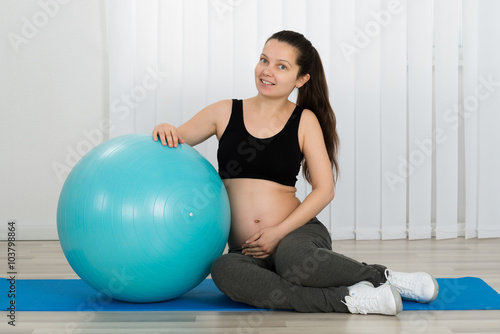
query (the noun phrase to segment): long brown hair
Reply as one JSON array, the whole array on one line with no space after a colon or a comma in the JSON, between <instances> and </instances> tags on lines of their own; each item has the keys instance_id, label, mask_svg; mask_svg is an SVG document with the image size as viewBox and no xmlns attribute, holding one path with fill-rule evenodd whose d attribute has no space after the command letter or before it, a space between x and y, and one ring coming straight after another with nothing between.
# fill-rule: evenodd
<instances>
[{"instance_id":1,"label":"long brown hair","mask_svg":"<svg viewBox=\"0 0 500 334\"><path fill-rule=\"evenodd\" d=\"M324 71L320 56L310 41L301 34L293 31L283 30L272 35L266 42L272 39L289 44L297 50L297 63L299 67L298 78L309 73L310 79L298 90L297 105L310 110L315 114L321 126L326 147L331 164L335 172L334 180L337 180L339 173L338 156L339 144L339 140L336 128L336 118L333 110L330 104L328 88ZM307 162L303 159L303 175L306 180L311 183Z\"/></svg>"}]
</instances>

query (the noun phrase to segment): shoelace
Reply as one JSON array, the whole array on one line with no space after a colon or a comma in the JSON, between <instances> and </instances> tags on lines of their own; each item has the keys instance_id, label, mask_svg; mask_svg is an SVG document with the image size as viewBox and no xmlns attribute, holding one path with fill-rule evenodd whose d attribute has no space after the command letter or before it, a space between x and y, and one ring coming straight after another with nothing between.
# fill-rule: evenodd
<instances>
[{"instance_id":1,"label":"shoelace","mask_svg":"<svg viewBox=\"0 0 500 334\"><path fill-rule=\"evenodd\" d=\"M345 296L346 302L342 301L341 302L347 306L347 307L355 309L359 314L367 315L369 311L373 311L377 314L380 309L380 307L377 299L373 297L363 297L359 298L356 294L355 296ZM355 302L360 300L364 300L360 303L364 303L366 307L364 308L363 308Z\"/></svg>"},{"instance_id":2,"label":"shoelace","mask_svg":"<svg viewBox=\"0 0 500 334\"><path fill-rule=\"evenodd\" d=\"M389 269L386 269L384 273L387 280L387 282L397 288L397 289L401 295L407 297L412 298L414 298L419 297L415 295L417 281L415 280L410 280L406 279L406 280L401 279L399 280L394 277Z\"/></svg>"}]
</instances>

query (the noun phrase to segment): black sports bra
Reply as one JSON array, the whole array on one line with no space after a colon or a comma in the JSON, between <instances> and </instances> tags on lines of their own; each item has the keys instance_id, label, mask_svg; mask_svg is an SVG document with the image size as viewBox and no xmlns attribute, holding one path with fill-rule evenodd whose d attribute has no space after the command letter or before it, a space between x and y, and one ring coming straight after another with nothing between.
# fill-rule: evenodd
<instances>
[{"instance_id":1,"label":"black sports bra","mask_svg":"<svg viewBox=\"0 0 500 334\"><path fill-rule=\"evenodd\" d=\"M303 157L299 144L298 135L298 130L303 108L297 106L281 131L272 137L262 139L254 137L248 132L245 126L243 116L243 104L242 100L233 99L232 110L229 122L219 141L217 156L219 168L219 174L222 179L247 178L270 180L288 186L295 186Z\"/></svg>"}]
</instances>

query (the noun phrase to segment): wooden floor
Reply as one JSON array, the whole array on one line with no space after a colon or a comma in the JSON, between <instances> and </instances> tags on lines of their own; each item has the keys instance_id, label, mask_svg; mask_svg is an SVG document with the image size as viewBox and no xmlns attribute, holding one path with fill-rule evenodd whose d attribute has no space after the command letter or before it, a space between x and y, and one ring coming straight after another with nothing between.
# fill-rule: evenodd
<instances>
[{"instance_id":1,"label":"wooden floor","mask_svg":"<svg viewBox=\"0 0 500 334\"><path fill-rule=\"evenodd\" d=\"M16 328L7 325L6 312L1 312L0 333L145 333L308 333L455 333L500 333L500 311L404 311L397 316L334 314L302 314L293 312L273 311L267 312L86 312L17 312ZM450 278L468 276L480 277L496 290L500 292L500 239L457 239L437 241L433 239L414 241L401 240L387 241L334 241L334 250L367 263L381 263L396 271L428 271L439 277ZM77 278L65 259L58 242L54 241L17 242L17 262L18 278ZM0 245L0 273L4 276L6 269L6 245L3 241Z\"/></svg>"}]
</instances>

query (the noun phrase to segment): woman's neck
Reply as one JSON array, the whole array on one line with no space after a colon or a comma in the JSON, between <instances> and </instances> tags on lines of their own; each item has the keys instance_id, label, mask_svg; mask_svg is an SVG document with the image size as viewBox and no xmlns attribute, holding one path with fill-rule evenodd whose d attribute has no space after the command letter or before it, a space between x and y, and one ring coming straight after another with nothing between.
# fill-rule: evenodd
<instances>
[{"instance_id":1,"label":"woman's neck","mask_svg":"<svg viewBox=\"0 0 500 334\"><path fill-rule=\"evenodd\" d=\"M286 98L268 98L259 94L251 99L255 109L257 111L260 113L264 113L268 115L273 113L274 115L284 112L282 111L287 111L290 107L290 101Z\"/></svg>"}]
</instances>

